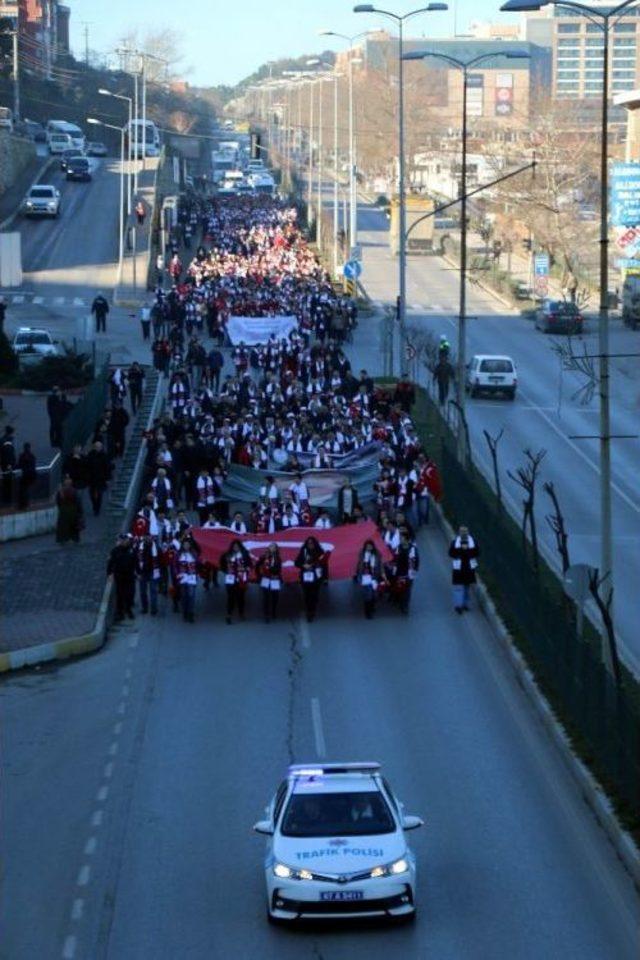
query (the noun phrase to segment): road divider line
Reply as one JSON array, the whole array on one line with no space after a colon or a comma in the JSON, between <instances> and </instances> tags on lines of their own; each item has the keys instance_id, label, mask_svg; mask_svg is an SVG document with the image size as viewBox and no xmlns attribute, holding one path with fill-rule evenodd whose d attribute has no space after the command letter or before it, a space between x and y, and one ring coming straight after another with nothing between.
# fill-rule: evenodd
<instances>
[{"instance_id":1,"label":"road divider line","mask_svg":"<svg viewBox=\"0 0 640 960\"><path fill-rule=\"evenodd\" d=\"M91 827L98 827L102 825L103 817L103 813L102 809L96 809L92 815L91 820Z\"/></svg>"},{"instance_id":2,"label":"road divider line","mask_svg":"<svg viewBox=\"0 0 640 960\"><path fill-rule=\"evenodd\" d=\"M97 844L97 838L93 835L88 838L88 839L85 845L84 854L88 856L92 856L95 852Z\"/></svg>"},{"instance_id":3,"label":"road divider line","mask_svg":"<svg viewBox=\"0 0 640 960\"><path fill-rule=\"evenodd\" d=\"M100 787L96 796L96 800L99 802L103 802L107 800L109 790L108 786L104 785Z\"/></svg>"},{"instance_id":4,"label":"road divider line","mask_svg":"<svg viewBox=\"0 0 640 960\"><path fill-rule=\"evenodd\" d=\"M76 898L73 903L71 913L71 921L78 921L82 919L84 908L84 898Z\"/></svg>"},{"instance_id":5,"label":"road divider line","mask_svg":"<svg viewBox=\"0 0 640 960\"><path fill-rule=\"evenodd\" d=\"M89 864L83 864L80 869L78 874L77 881L77 885L83 887L88 885L90 878L91 873L91 869Z\"/></svg>"},{"instance_id":6,"label":"road divider line","mask_svg":"<svg viewBox=\"0 0 640 960\"><path fill-rule=\"evenodd\" d=\"M311 645L311 640L309 628L308 624L305 620L301 618L299 623L300 627L301 642L302 648L309 649Z\"/></svg>"},{"instance_id":7,"label":"road divider line","mask_svg":"<svg viewBox=\"0 0 640 960\"><path fill-rule=\"evenodd\" d=\"M76 951L77 943L77 939L74 935L70 935L65 938L62 953L63 960L73 960Z\"/></svg>"},{"instance_id":8,"label":"road divider line","mask_svg":"<svg viewBox=\"0 0 640 960\"><path fill-rule=\"evenodd\" d=\"M311 708L312 720L316 750L319 758L322 759L326 756L326 744L323 729L320 702L317 697L311 697Z\"/></svg>"}]
</instances>

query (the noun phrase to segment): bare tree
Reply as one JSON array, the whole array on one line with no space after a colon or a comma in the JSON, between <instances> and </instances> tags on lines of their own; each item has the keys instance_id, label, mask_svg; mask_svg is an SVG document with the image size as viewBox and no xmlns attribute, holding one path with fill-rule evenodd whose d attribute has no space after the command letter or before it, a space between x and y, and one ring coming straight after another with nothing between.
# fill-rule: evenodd
<instances>
[{"instance_id":1,"label":"bare tree","mask_svg":"<svg viewBox=\"0 0 640 960\"><path fill-rule=\"evenodd\" d=\"M527 461L524 466L517 468L516 472L507 471L509 477L523 489L526 495L523 501L523 515L522 526L523 548L526 552L527 537L526 533L529 526L534 566L538 568L538 552L537 531L534 512L536 485L539 468L542 461L546 455L546 450L541 450L534 454L528 447L524 452Z\"/></svg>"},{"instance_id":2,"label":"bare tree","mask_svg":"<svg viewBox=\"0 0 640 960\"><path fill-rule=\"evenodd\" d=\"M502 499L501 484L498 465L498 445L504 433L504 428L501 428L498 434L494 437L484 428L483 433L491 454L494 476L495 488L499 511L502 511L503 507Z\"/></svg>"},{"instance_id":3,"label":"bare tree","mask_svg":"<svg viewBox=\"0 0 640 960\"><path fill-rule=\"evenodd\" d=\"M472 461L472 456L469 427L465 411L457 399L451 399L449 402L456 410L458 414L458 420L462 422L462 428L464 432L468 461L470 465Z\"/></svg>"},{"instance_id":4,"label":"bare tree","mask_svg":"<svg viewBox=\"0 0 640 960\"><path fill-rule=\"evenodd\" d=\"M553 343L552 348L559 357L562 369L580 374L584 377L584 382L571 396L572 400L578 399L582 406L589 405L599 381L594 355L589 355L586 343L582 342L582 354L575 352L572 338L568 337L566 342Z\"/></svg>"},{"instance_id":5,"label":"bare tree","mask_svg":"<svg viewBox=\"0 0 640 960\"><path fill-rule=\"evenodd\" d=\"M619 686L621 679L621 672L614 626L611 611L614 592L612 586L607 592L606 602L602 597L601 588L604 582L608 579L608 575L601 578L596 567L589 575L589 590L600 612L606 632L610 658L616 682Z\"/></svg>"},{"instance_id":6,"label":"bare tree","mask_svg":"<svg viewBox=\"0 0 640 960\"><path fill-rule=\"evenodd\" d=\"M561 557L563 574L566 574L570 565L570 559L568 545L568 534L565 527L564 519L555 490L553 482L545 482L543 486L544 492L548 495L552 502L554 509L553 513L546 516L547 522L555 536L557 549Z\"/></svg>"}]
</instances>

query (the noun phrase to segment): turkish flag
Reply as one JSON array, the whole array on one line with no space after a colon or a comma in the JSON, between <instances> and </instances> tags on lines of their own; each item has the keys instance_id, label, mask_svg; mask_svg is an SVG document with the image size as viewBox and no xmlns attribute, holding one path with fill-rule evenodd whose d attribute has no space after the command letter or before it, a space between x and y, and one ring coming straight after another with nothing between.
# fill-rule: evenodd
<instances>
[{"instance_id":1,"label":"turkish flag","mask_svg":"<svg viewBox=\"0 0 640 960\"><path fill-rule=\"evenodd\" d=\"M300 573L294 564L299 551L309 536L315 537L325 552L329 579L351 579L355 574L360 551L367 540L372 540L386 563L393 557L372 520L360 523L343 525L326 530L309 527L298 527L272 533L248 533L240 536L228 528L209 529L193 528L193 535L201 550L201 559L219 567L221 556L236 538L242 542L255 563L263 554L269 544L275 542L279 547L282 560L282 575L285 583L297 582Z\"/></svg>"}]
</instances>

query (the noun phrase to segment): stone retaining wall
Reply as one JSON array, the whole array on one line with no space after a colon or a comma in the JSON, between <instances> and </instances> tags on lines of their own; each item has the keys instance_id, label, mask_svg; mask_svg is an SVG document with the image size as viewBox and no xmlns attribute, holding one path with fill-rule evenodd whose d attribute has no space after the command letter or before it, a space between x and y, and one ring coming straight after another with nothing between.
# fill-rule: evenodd
<instances>
[{"instance_id":1,"label":"stone retaining wall","mask_svg":"<svg viewBox=\"0 0 640 960\"><path fill-rule=\"evenodd\" d=\"M14 183L22 169L36 157L36 148L34 143L28 139L14 136L5 131L0 131L0 196Z\"/></svg>"}]
</instances>

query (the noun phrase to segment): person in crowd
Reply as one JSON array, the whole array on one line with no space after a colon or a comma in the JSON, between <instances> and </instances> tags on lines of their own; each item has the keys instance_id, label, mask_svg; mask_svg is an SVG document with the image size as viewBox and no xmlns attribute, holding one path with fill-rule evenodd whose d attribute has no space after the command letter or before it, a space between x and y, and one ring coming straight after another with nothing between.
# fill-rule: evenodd
<instances>
[{"instance_id":1,"label":"person in crowd","mask_svg":"<svg viewBox=\"0 0 640 960\"><path fill-rule=\"evenodd\" d=\"M124 407L123 403L119 399L113 406L110 427L114 456L118 458L122 457L124 453L126 442L126 429L130 420L129 415Z\"/></svg>"},{"instance_id":2,"label":"person in crowd","mask_svg":"<svg viewBox=\"0 0 640 960\"><path fill-rule=\"evenodd\" d=\"M449 549L449 556L452 561L452 582L454 611L460 614L470 609L470 588L476 581L477 559L479 555L478 545L466 526L460 526L457 535L451 542Z\"/></svg>"},{"instance_id":3,"label":"person in crowd","mask_svg":"<svg viewBox=\"0 0 640 960\"><path fill-rule=\"evenodd\" d=\"M226 624L231 625L233 615L236 609L241 620L245 620L245 612L246 592L253 563L249 554L239 539L234 539L228 549L222 556L220 562L220 567L224 575L227 596L226 615Z\"/></svg>"},{"instance_id":4,"label":"person in crowd","mask_svg":"<svg viewBox=\"0 0 640 960\"><path fill-rule=\"evenodd\" d=\"M135 416L142 401L145 379L144 371L138 362L134 361L129 368L127 372L127 380L129 387L129 392L132 414Z\"/></svg>"},{"instance_id":5,"label":"person in crowd","mask_svg":"<svg viewBox=\"0 0 640 960\"><path fill-rule=\"evenodd\" d=\"M86 488L87 484L87 476L86 461L80 444L75 444L71 453L65 457L63 464L63 476L69 476L75 489L80 492Z\"/></svg>"},{"instance_id":6,"label":"person in crowd","mask_svg":"<svg viewBox=\"0 0 640 960\"><path fill-rule=\"evenodd\" d=\"M246 534L248 531L244 516L241 511L237 511L234 516L230 524L230 528L235 534L242 535Z\"/></svg>"},{"instance_id":7,"label":"person in crowd","mask_svg":"<svg viewBox=\"0 0 640 960\"><path fill-rule=\"evenodd\" d=\"M271 543L256 563L256 574L262 595L264 621L268 623L276 619L278 603L282 586L282 561L277 543Z\"/></svg>"},{"instance_id":8,"label":"person in crowd","mask_svg":"<svg viewBox=\"0 0 640 960\"><path fill-rule=\"evenodd\" d=\"M17 505L19 510L27 510L29 503L30 488L35 484L37 477L37 470L36 459L33 453L29 442L25 442L17 461L18 481L18 488Z\"/></svg>"},{"instance_id":9,"label":"person in crowd","mask_svg":"<svg viewBox=\"0 0 640 960\"><path fill-rule=\"evenodd\" d=\"M133 537L129 534L123 533L118 536L116 543L110 554L107 566L107 574L112 575L115 588L116 604L115 620L120 621L127 617L134 619L136 560L133 549Z\"/></svg>"},{"instance_id":10,"label":"person in crowd","mask_svg":"<svg viewBox=\"0 0 640 960\"><path fill-rule=\"evenodd\" d=\"M356 573L356 579L362 590L364 607L364 614L367 619L371 619L374 615L376 600L380 586L387 581L382 560L380 553L372 540L366 540L359 555Z\"/></svg>"},{"instance_id":11,"label":"person in crowd","mask_svg":"<svg viewBox=\"0 0 640 960\"><path fill-rule=\"evenodd\" d=\"M180 547L176 557L177 579L180 588L179 593L182 606L183 618L185 622L195 623L195 609L199 553L195 542L190 533L184 533L180 541Z\"/></svg>"},{"instance_id":12,"label":"person in crowd","mask_svg":"<svg viewBox=\"0 0 640 960\"><path fill-rule=\"evenodd\" d=\"M316 616L319 598L320 586L326 575L326 560L324 552L315 536L308 536L304 542L295 560L295 565L298 569L303 596L306 618L308 622L313 622Z\"/></svg>"},{"instance_id":13,"label":"person in crowd","mask_svg":"<svg viewBox=\"0 0 640 960\"><path fill-rule=\"evenodd\" d=\"M147 534L137 540L135 547L136 572L138 580L141 609L143 614L150 613L154 617L158 612L158 590L161 576L160 561L160 553L156 539L149 534Z\"/></svg>"},{"instance_id":14,"label":"person in crowd","mask_svg":"<svg viewBox=\"0 0 640 960\"><path fill-rule=\"evenodd\" d=\"M360 505L357 491L350 481L349 477L346 476L338 493L338 516L340 519L340 523L351 523L355 522L354 516L356 508Z\"/></svg>"},{"instance_id":15,"label":"person in crowd","mask_svg":"<svg viewBox=\"0 0 640 960\"><path fill-rule=\"evenodd\" d=\"M16 468L15 431L13 427L9 425L5 427L4 432L0 440L0 471L2 479L2 500L5 505L11 504L13 497L13 484L14 472Z\"/></svg>"},{"instance_id":16,"label":"person in crowd","mask_svg":"<svg viewBox=\"0 0 640 960\"><path fill-rule=\"evenodd\" d=\"M106 320L110 309L108 302L102 292L100 291L93 300L91 308L91 313L95 316L96 324L96 332L102 332L106 333Z\"/></svg>"},{"instance_id":17,"label":"person in crowd","mask_svg":"<svg viewBox=\"0 0 640 960\"><path fill-rule=\"evenodd\" d=\"M415 402L415 389L407 374L403 373L396 386L393 397L393 402L399 404L404 413L409 414Z\"/></svg>"},{"instance_id":18,"label":"person in crowd","mask_svg":"<svg viewBox=\"0 0 640 960\"><path fill-rule=\"evenodd\" d=\"M101 441L96 439L86 457L86 479L94 516L99 516L104 494L111 475L111 464Z\"/></svg>"},{"instance_id":19,"label":"person in crowd","mask_svg":"<svg viewBox=\"0 0 640 960\"><path fill-rule=\"evenodd\" d=\"M448 352L444 353L441 352L438 360L433 370L433 381L437 384L438 390L438 401L441 406L446 403L448 397L451 382L455 380L455 371L449 360Z\"/></svg>"},{"instance_id":20,"label":"person in crowd","mask_svg":"<svg viewBox=\"0 0 640 960\"><path fill-rule=\"evenodd\" d=\"M407 530L403 528L400 532L400 543L395 553L392 567L393 571L394 596L402 614L408 615L413 586L420 564L420 560L417 546L411 539Z\"/></svg>"},{"instance_id":21,"label":"person in crowd","mask_svg":"<svg viewBox=\"0 0 640 960\"><path fill-rule=\"evenodd\" d=\"M315 521L313 525L316 529L330 529L333 525L327 509L325 508L321 508Z\"/></svg>"},{"instance_id":22,"label":"person in crowd","mask_svg":"<svg viewBox=\"0 0 640 960\"><path fill-rule=\"evenodd\" d=\"M80 535L84 525L84 519L81 499L78 493L74 488L70 478L65 476L56 494L57 517L56 530L56 542L63 543L71 541L76 543L80 542Z\"/></svg>"}]
</instances>

